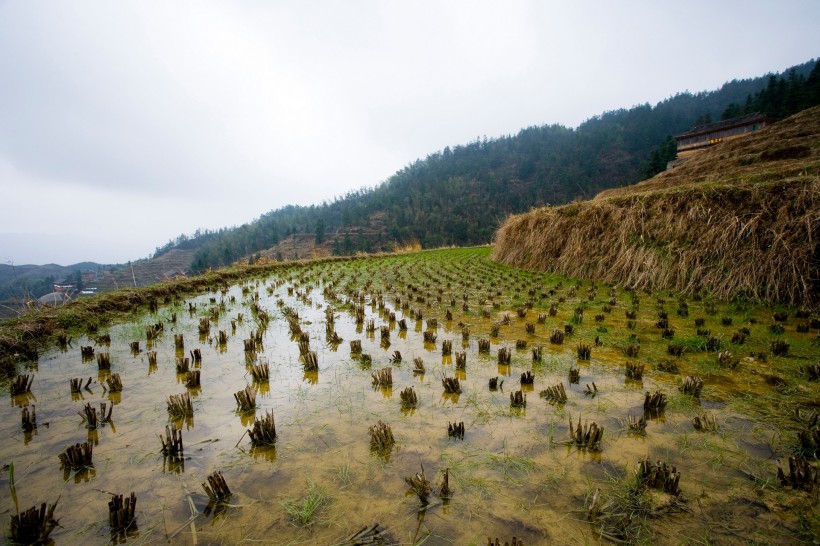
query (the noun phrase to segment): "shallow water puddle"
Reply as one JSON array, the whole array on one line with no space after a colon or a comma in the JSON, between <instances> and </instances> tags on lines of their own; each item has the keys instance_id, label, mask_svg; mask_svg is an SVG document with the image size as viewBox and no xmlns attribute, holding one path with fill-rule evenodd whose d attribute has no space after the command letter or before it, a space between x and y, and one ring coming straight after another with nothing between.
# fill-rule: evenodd
<instances>
[{"instance_id":1,"label":"shallow water puddle","mask_svg":"<svg viewBox=\"0 0 820 546\"><path fill-rule=\"evenodd\" d=\"M273 276L194 297L109 329L111 346L96 345L92 337L77 338L66 351L50 350L28 371L35 376L29 397L3 395L0 461L13 464L16 499L9 495L9 472L0 475L0 510L5 517L36 504L60 500L55 513L61 524L51 535L56 542L104 541L110 538L107 504L111 494L137 493L137 526L115 542L338 544L363 527L377 522L402 544L486 544L487 537L522 538L526 544L568 544L597 540L596 527L587 523L585 505L595 488L616 488L630 479L639 459L663 460L677 467L686 502L674 511L652 514L644 524L655 541L765 539L776 543L793 541L793 524L773 514L774 462L771 455L784 456L788 443L777 428L733 402L739 392L778 396L778 391L744 362L737 371L717 368L714 353L692 352L672 358L656 326L657 298L642 294L636 325L629 329L625 316L633 295L601 284L590 301L589 282L573 289L575 282L507 268L487 262L485 249L294 266ZM448 468L451 499L432 496L425 510L404 481L422 468L436 490ZM645 392L663 391L670 402L665 411L649 418L645 434L630 432L626 416L642 416ZM567 444L570 420L605 427L601 451ZM61 469L58 456L68 445L93 442L93 467L75 471ZM269 410L276 416L276 447L253 448L246 430ZM319 372L305 371L297 338L291 335L285 311L292 309L318 358ZM213 507L200 484L214 471L221 471L233 494L228 501ZM182 428L184 460L163 457L159 438L170 421ZM175 362L201 350L201 387L188 390ZM371 452L368 429L380 420L390 425L396 442L389 452ZM742 318L758 317L741 355L768 343L766 310L750 310ZM97 409L102 401L113 406L111 421L89 431L79 413L87 402ZM169 420L166 397L187 392L193 396L193 418ZM665 303L677 340L697 340L693 318L675 316L676 300ZM801 389L794 363L772 358L753 367L782 375L789 386ZM706 317L707 326L727 340L738 326L723 326L718 316L703 313L703 302L688 302L690 315ZM677 391L683 375L699 375L706 382L699 400ZM262 327L254 308L270 314L259 351L247 354L243 342ZM240 415L234 394L249 385L256 391L256 411ZM80 358L82 344L110 354L111 372L98 370L97 362ZM29 434L20 430L21 407L35 404L38 427ZM716 416L718 432L697 432L690 420L707 412ZM562 382L568 395L565 403L548 403L538 392ZM391 366L393 386L372 387L372 371ZM254 383L248 364L268 362L270 380ZM417 392L418 407L402 409L399 393L410 385ZM626 361L647 364L642 380L624 378ZM120 374L123 392L107 393L102 384L110 373ZM550 333L569 324L576 330L559 345L550 343ZM162 321L165 330L148 348L145 327ZM327 342L329 306L335 315L331 329L343 340L338 346ZM679 362L680 374L657 371L658 363L670 359ZM72 395L69 379L91 377L91 385ZM444 393L444 376L458 378L462 393ZM527 407L511 408L510 393L522 389ZM464 423L464 439L448 437L448 424ZM350 352L350 340L359 340L370 364ZM638 357L626 358L622 348L630 341L641 345ZM577 360L578 343L591 345L591 360ZM814 332L792 350L807 357ZM497 362L500 347L511 350L510 365ZM196 332L201 318L211 317L209 334ZM466 352L466 368L457 370L455 352ZM521 386L520 375L531 370L535 384ZM426 373L414 373L413 358L422 358ZM577 366L580 382L571 385L566 374ZM174 334L184 335L184 351L175 350ZM490 353L479 352L479 338L490 340ZM543 347L542 361L532 361L532 347ZM571 319L582 303L587 302L582 320ZM444 341L452 341L453 355L442 355ZM220 329L229 337L224 346L216 343ZM363 306L363 323L356 323L356 307ZM156 351L156 366L149 365L148 350ZM437 340L425 343L424 333L433 331ZM501 385L493 391L487 385L494 376ZM140 341L140 352L130 350L132 341ZM398 350L402 361L390 363Z\"/></svg>"}]
</instances>

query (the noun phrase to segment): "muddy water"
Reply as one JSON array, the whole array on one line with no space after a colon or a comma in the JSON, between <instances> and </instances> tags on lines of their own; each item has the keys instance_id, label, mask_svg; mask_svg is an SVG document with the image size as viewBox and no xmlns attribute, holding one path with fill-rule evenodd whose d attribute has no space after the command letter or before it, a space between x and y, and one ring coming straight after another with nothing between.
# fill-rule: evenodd
<instances>
[{"instance_id":1,"label":"muddy water","mask_svg":"<svg viewBox=\"0 0 820 546\"><path fill-rule=\"evenodd\" d=\"M137 528L112 540L139 543L209 544L251 542L278 544L335 544L367 525L378 523L402 544L486 544L487 537L522 538L529 544L570 544L599 540L595 527L586 521L585 500L597 488L608 490L631 478L636 462L645 456L677 465L686 502L678 509L647 520L645 537L654 542L764 540L781 544L794 541L792 517L771 499L776 456L787 454L788 441L765 416L733 402L739 395L781 396L764 378L773 373L811 398L795 372L798 363L811 357L812 331L793 342L792 355L725 370L714 365L715 353L694 352L671 358L656 326L659 296L643 294L634 329L628 328L624 312L632 307L632 295L616 288L611 311L603 312L611 288L601 283L590 301L588 281L573 289L576 282L497 266L487 261L484 249L302 266L194 297L110 328L111 347L95 345L96 352L111 352L111 372L121 374L123 392L105 393L96 361L82 361L79 346L96 344L90 337L76 337L67 351L49 350L29 372L34 374L31 396L2 396L0 462L13 462L16 497L9 494L9 472L0 475L0 512L5 516L57 497L60 526L51 534L56 543L103 543L110 539L107 505L111 493L137 493ZM677 299L664 295L677 341L696 338L693 317L704 316L708 327L727 340L743 324L751 329L747 346L732 349L742 355L767 348L771 310L718 308L716 315L705 314L703 302L688 301L690 317L676 317ZM162 457L158 436L169 422L166 397L186 392L184 378L175 372L176 357L198 348L202 351L201 388L193 390L194 417L176 422L182 429L185 457L180 463ZM253 449L245 432L255 414L238 414L233 394L249 385L257 389L257 417L270 410L276 415L276 447ZM404 481L423 467L435 490L449 468L452 498L433 497L425 510ZM566 443L569 418L596 423L605 429L602 450L593 452ZM658 390L669 397L668 410L650 420L644 436L627 431L626 415L643 415L644 392ZM319 361L319 373L306 373L283 310L294 309ZM61 470L58 456L68 445L89 440L94 444L93 467L77 471ZM227 503L212 507L200 484L219 469L234 494ZM326 497L306 525L287 513L286 504L304 499L312 487ZM101 401L114 405L111 422L89 432L78 413L86 402L98 407ZM397 445L387 453L372 453L368 428L381 420L391 426ZM270 314L261 349L249 357L242 342L261 326L254 316L254 305ZM587 302L584 317L561 345L550 344L549 333L568 324L580 303ZM677 392L682 375L700 375L707 383L699 400ZM157 366L148 366L145 326L161 321L166 330L149 348L157 352ZM695 432L691 418L712 411L720 426L718 433ZM569 401L552 406L537 393L563 381ZM20 430L21 406L36 404L38 428L31 434ZM255 385L246 362L269 362L270 381ZM371 372L392 366L393 387L372 387ZM344 341L336 347L326 343L327 307L334 309L334 330ZM442 341L467 354L466 370L456 370L455 357L442 355ZM646 363L643 380L626 380L623 371L626 361ZM401 409L400 392L411 385L420 399L416 409ZM221 310L208 335L199 336L197 326L213 307ZM91 386L79 395L70 394L69 379L92 377ZM445 394L441 380L444 375L460 379L462 394ZM349 341L358 339L373 362L369 367L350 351ZM633 333L642 349L636 358L627 358L621 349ZM522 389L527 396L526 408L510 408L510 392ZM580 342L592 345L592 359L579 362L575 349ZM464 421L464 440L448 437L447 425ZM677 360L681 374L656 371L657 363ZM501 346L512 350L511 366L497 363ZM520 386L520 374L529 370L536 376L534 386ZM569 385L566 372L577 365L581 382ZM414 375L412 359L421 357L427 373ZM175 351L174 334L184 334L185 353ZM491 339L490 354L478 352L478 339ZM531 347L543 346L543 361L533 363ZM364 305L365 322L356 324L354 306ZM516 313L529 299L534 305L522 319ZM225 346L214 342L220 329L230 336ZM435 330L436 343L424 343L423 332ZM734 325L724 327L719 318L733 312ZM497 391L487 388L492 376L504 382ZM536 322L556 302L558 313ZM389 327L389 343L383 343L380 326ZM599 391L594 397L583 393L593 382ZM128 345L139 339L142 351L134 354ZM493 324L501 325L498 337L489 337ZM395 351L401 352L401 363L390 363ZM772 481L749 481L749 473ZM536 325L534 335L526 332L528 321ZM527 348L516 349L516 340L527 341Z\"/></svg>"}]
</instances>

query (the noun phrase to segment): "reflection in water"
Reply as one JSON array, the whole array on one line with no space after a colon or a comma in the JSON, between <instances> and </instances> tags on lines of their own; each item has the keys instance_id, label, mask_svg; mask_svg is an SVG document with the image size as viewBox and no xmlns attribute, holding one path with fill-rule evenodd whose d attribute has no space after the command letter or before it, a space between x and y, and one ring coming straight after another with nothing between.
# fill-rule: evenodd
<instances>
[{"instance_id":1,"label":"reflection in water","mask_svg":"<svg viewBox=\"0 0 820 546\"><path fill-rule=\"evenodd\" d=\"M26 406L38 402L35 396L31 391L11 396L10 402L12 407L17 407L21 408Z\"/></svg>"},{"instance_id":2,"label":"reflection in water","mask_svg":"<svg viewBox=\"0 0 820 546\"><path fill-rule=\"evenodd\" d=\"M126 544L129 539L133 540L139 537L140 535L136 519L124 529L115 530L113 529L110 530L110 543L117 544Z\"/></svg>"},{"instance_id":3,"label":"reflection in water","mask_svg":"<svg viewBox=\"0 0 820 546\"><path fill-rule=\"evenodd\" d=\"M73 470L68 467L63 467L63 481L68 482L73 473L74 482L75 484L86 483L96 478L96 470L94 466L88 466Z\"/></svg>"},{"instance_id":4,"label":"reflection in water","mask_svg":"<svg viewBox=\"0 0 820 546\"><path fill-rule=\"evenodd\" d=\"M163 456L162 473L166 474L167 473L180 474L185 472L185 458L180 456L172 455Z\"/></svg>"},{"instance_id":5,"label":"reflection in water","mask_svg":"<svg viewBox=\"0 0 820 546\"><path fill-rule=\"evenodd\" d=\"M263 396L270 395L270 385L268 380L264 380L262 381L254 381L254 386L258 389L258 393ZM318 371L317 374L317 382L318 380Z\"/></svg>"},{"instance_id":6,"label":"reflection in water","mask_svg":"<svg viewBox=\"0 0 820 546\"><path fill-rule=\"evenodd\" d=\"M632 294L619 290L617 308L607 318L607 332L596 332L596 324L577 324L572 343L549 344L549 334L570 320L579 298L588 299L585 287L575 300L551 278L507 269L495 278L495 266L484 260L446 265L452 288L430 273L417 256L392 258L389 266L364 270L370 260L276 269L263 290L255 280L221 288L110 329L112 372L121 374L127 395L86 391L70 396L67 380L92 373L77 349L43 355L45 365L36 370L37 412L53 426L21 432L18 407L33 403L34 395L11 398L0 419L5 442L0 443L0 461L12 461L27 497L41 503L57 489L62 497L57 542L105 542L109 529L99 524L100 490L135 489L141 500L139 541L165 542L164 530L185 529L170 540L175 544L191 544L189 502L206 508L200 485L204 475L222 469L235 494L228 504L208 508L219 520L195 521L201 543L264 542L274 535L283 542L333 544L378 520L394 535L414 544L430 536L442 543L460 543L491 535L524 537L527 544L585 541L591 528L565 516L583 509L583 500L595 487L611 488L609 475L632 476L635 462L644 456L663 457L680 468L684 490L699 497L706 510L727 507L724 491L752 497L754 484L738 477L738 465L754 466L755 475L773 477L771 450L751 449L764 441L751 437L759 422L738 420L728 402L735 382L718 382L724 402L703 399L720 414L721 434L681 436L691 432L691 406L650 415L648 434L635 437L624 428L623 418L643 412L641 389L674 393L680 378L649 374L641 382L624 381L621 331ZM555 302L557 313L528 335L524 321L510 320L491 344L506 347L519 338L544 347L543 361L535 368L539 388L567 381L567 371L576 364L582 367L583 383L567 387L568 402L554 405L532 394L527 408L510 408L508 392L487 389L491 376L517 391L519 374L534 366L528 352L514 352L511 364L502 364L462 339L470 371L452 368L452 359L422 337L426 319L437 319L454 340L465 326L474 340L486 339L494 324L523 304L515 294L528 291L539 314ZM175 347L173 335L160 336L152 343L160 365L128 359L130 340L177 311L173 332L185 335L188 349L202 351L202 388L186 389L195 398L196 429L193 416L171 421L185 431L185 458L162 457L155 434L169 422L166 398L180 391L174 361L186 351ZM245 429L253 424L255 412L237 415L233 394L247 385L250 365L260 360L275 362L269 381L257 383L257 411L276 413L277 446L249 448ZM335 309L334 330L342 340L359 339L375 370L388 365L394 349L403 354L403 362L393 362L393 384L399 391L412 384L419 397L418 408L403 408L389 387L371 388L370 363L326 342L326 306ZM437 480L447 467L455 494L451 501L434 500L413 519L419 500L402 496L403 478L417 472L420 462ZM306 476L332 501L326 519L318 518L309 529L294 526L279 505L283 499L303 499ZM559 446L568 433L566 418L570 412L606 426L602 452ZM95 446L95 466L65 473L60 484L55 454L84 438ZM75 414L87 400L96 406L99 397L115 405L118 426L85 432ZM322 373L305 371L282 311L293 309L319 357ZM391 451L370 452L367 431L379 419L391 425L398 443ZM676 537L704 536L704 524L685 513L673 519L656 518ZM380 339L355 322L359 291L367 302L364 319L391 328L390 352L380 349ZM223 346L196 334L199 318L211 317L211 331L227 330L231 316L247 315L230 327L232 335ZM649 299L634 332L656 336L654 303ZM575 362L575 343L589 343L597 334L603 342L590 362ZM440 378L445 371L459 379L465 394L443 393ZM461 442L445 435L447 423L463 421L470 431ZM245 353L243 341L260 328L266 345ZM679 362L686 373L713 355L690 354ZM208 312L210 299L233 302L215 318ZM643 341L640 358L664 357L665 344L653 355L651 342ZM675 325L681 337L694 334L694 326L680 318ZM602 393L594 399L583 395L584 384L595 381ZM413 374L415 357L426 358L427 374ZM15 512L9 496L0 495L0 513ZM469 292L470 312L462 311L462 293ZM260 309L270 314L270 323L258 321ZM390 313L410 326L402 330ZM737 527L756 528L744 518ZM768 339L764 323L757 337ZM603 302L588 302L590 313ZM110 374L105 369L97 375L101 382ZM384 305L369 305L383 295ZM701 304L691 302L693 316ZM415 301L429 291L424 304ZM526 383L521 392L535 392Z\"/></svg>"},{"instance_id":7,"label":"reflection in water","mask_svg":"<svg viewBox=\"0 0 820 546\"><path fill-rule=\"evenodd\" d=\"M567 445L565 452L567 458L573 457L577 460L601 464L603 452L600 450L592 450L581 447L577 447L573 445Z\"/></svg>"},{"instance_id":8,"label":"reflection in water","mask_svg":"<svg viewBox=\"0 0 820 546\"><path fill-rule=\"evenodd\" d=\"M178 429L182 429L184 424L185 429L189 429L189 430L194 428L194 415L180 417L169 420Z\"/></svg>"},{"instance_id":9,"label":"reflection in water","mask_svg":"<svg viewBox=\"0 0 820 546\"><path fill-rule=\"evenodd\" d=\"M448 402L453 405L457 405L460 397L460 393L453 393L443 392L441 397L444 402Z\"/></svg>"},{"instance_id":10,"label":"reflection in water","mask_svg":"<svg viewBox=\"0 0 820 546\"><path fill-rule=\"evenodd\" d=\"M191 398L198 398L202 393L202 389L201 384L200 386L186 387L187 392L193 397Z\"/></svg>"},{"instance_id":11,"label":"reflection in water","mask_svg":"<svg viewBox=\"0 0 820 546\"><path fill-rule=\"evenodd\" d=\"M228 501L215 501L211 500L204 509L203 513L207 516L213 516L211 523L211 527L215 524L218 518L226 513L229 507Z\"/></svg>"},{"instance_id":12,"label":"reflection in water","mask_svg":"<svg viewBox=\"0 0 820 546\"><path fill-rule=\"evenodd\" d=\"M258 460L263 460L267 462L272 463L276 461L276 450L275 446L261 446L259 447L254 447L249 451L253 457Z\"/></svg>"},{"instance_id":13,"label":"reflection in water","mask_svg":"<svg viewBox=\"0 0 820 546\"><path fill-rule=\"evenodd\" d=\"M252 411L248 412L239 412L240 421L243 427L248 427L252 425L255 419L255 413Z\"/></svg>"},{"instance_id":14,"label":"reflection in water","mask_svg":"<svg viewBox=\"0 0 820 546\"><path fill-rule=\"evenodd\" d=\"M103 384L105 383L105 380L109 378L112 372L108 369L99 369L98 372L97 379L98 383Z\"/></svg>"},{"instance_id":15,"label":"reflection in water","mask_svg":"<svg viewBox=\"0 0 820 546\"><path fill-rule=\"evenodd\" d=\"M643 383L643 379L637 379L625 378L624 385L631 388L635 388L641 390L644 388Z\"/></svg>"}]
</instances>

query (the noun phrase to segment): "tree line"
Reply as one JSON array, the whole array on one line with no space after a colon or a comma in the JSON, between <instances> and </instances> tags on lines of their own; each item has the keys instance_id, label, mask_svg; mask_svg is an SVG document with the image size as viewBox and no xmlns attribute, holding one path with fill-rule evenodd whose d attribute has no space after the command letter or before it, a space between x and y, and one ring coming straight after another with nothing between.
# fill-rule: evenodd
<instances>
[{"instance_id":1,"label":"tree line","mask_svg":"<svg viewBox=\"0 0 820 546\"><path fill-rule=\"evenodd\" d=\"M293 234L308 235L338 254L388 249L393 245L416 240L424 247L489 243L497 226L509 214L523 212L537 206L562 204L578 198L588 198L605 189L634 183L662 171L675 154L673 135L685 132L705 121L760 111L777 120L820 102L820 62L809 61L780 74L727 82L718 90L698 93L682 92L653 106L648 104L607 112L587 120L574 129L558 125L532 126L499 138L478 138L466 144L449 147L412 162L376 187L357 190L320 205L282 207L241 226L181 236L156 250L155 257L174 248L197 248L192 267L194 273L228 264L271 247ZM375 239L361 234L375 225L380 236Z\"/></svg>"},{"instance_id":2,"label":"tree line","mask_svg":"<svg viewBox=\"0 0 820 546\"><path fill-rule=\"evenodd\" d=\"M820 61L791 68L785 74L768 76L765 87L754 93L748 93L744 102L730 102L722 111L719 120L723 121L749 114L761 113L776 121L785 118L810 107L820 104ZM643 167L642 174L646 179L664 170L667 163L676 157L676 143L670 134L664 141L652 151L647 162ZM694 122L694 126L706 125L714 121L712 111L706 110ZM806 65L814 66L806 76Z\"/></svg>"}]
</instances>

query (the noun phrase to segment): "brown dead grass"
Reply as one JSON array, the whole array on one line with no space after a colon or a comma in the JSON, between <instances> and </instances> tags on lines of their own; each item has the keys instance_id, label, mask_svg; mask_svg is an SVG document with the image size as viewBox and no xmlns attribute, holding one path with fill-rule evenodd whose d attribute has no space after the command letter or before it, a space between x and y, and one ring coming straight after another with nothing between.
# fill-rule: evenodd
<instances>
[{"instance_id":1,"label":"brown dead grass","mask_svg":"<svg viewBox=\"0 0 820 546\"><path fill-rule=\"evenodd\" d=\"M816 307L820 290L820 253L818 246L820 223L820 108L813 108L752 135L713 148L652 179L630 187L605 191L590 201L539 209L509 218L498 230L492 258L513 266L558 272L569 276L600 279L640 289L673 289L684 293L707 292L721 299L744 297L767 302Z\"/></svg>"}]
</instances>

